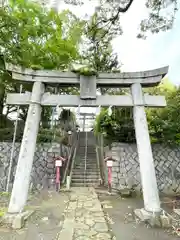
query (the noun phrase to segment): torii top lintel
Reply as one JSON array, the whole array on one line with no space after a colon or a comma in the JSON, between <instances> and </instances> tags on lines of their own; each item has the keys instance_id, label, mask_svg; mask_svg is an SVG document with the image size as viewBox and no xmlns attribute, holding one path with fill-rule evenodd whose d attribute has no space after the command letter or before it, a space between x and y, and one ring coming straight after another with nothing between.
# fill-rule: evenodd
<instances>
[{"instance_id":1,"label":"torii top lintel","mask_svg":"<svg viewBox=\"0 0 180 240\"><path fill-rule=\"evenodd\" d=\"M99 73L96 82L97 86L106 87L128 87L135 83L139 83L145 87L155 86L159 84L161 80L168 72L168 66L152 70L137 72L133 72L111 73ZM28 69L8 64L6 64L6 69L12 73L12 78L19 81L24 82L42 82L52 84L71 85L78 86L80 83L79 77L77 74L70 72L63 72L52 70L36 70Z\"/></svg>"}]
</instances>

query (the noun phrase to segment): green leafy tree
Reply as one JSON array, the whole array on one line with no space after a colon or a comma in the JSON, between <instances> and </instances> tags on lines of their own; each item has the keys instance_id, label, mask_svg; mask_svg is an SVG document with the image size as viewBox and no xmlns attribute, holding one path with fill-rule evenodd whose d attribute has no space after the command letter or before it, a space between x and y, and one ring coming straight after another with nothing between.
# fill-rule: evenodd
<instances>
[{"instance_id":1,"label":"green leafy tree","mask_svg":"<svg viewBox=\"0 0 180 240\"><path fill-rule=\"evenodd\" d=\"M168 105L164 108L147 109L147 117L149 125L149 129L151 137L152 142L158 142L166 144L180 144L180 126L179 122L180 116L179 112L180 96L180 90L171 83L170 83L168 79L166 79L157 87L152 89L146 90L152 94L163 95L166 97L167 104Z\"/></svg>"},{"instance_id":2,"label":"green leafy tree","mask_svg":"<svg viewBox=\"0 0 180 240\"><path fill-rule=\"evenodd\" d=\"M137 37L144 38L146 37L146 33L150 32L153 33L157 33L160 31L165 31L173 27L174 22L176 13L178 9L178 5L179 1L175 0L145 0L144 3L147 9L147 18L143 19L140 23L140 32ZM136 2L135 0L113 1L115 0L98 0L98 7L96 7L96 13L97 11L100 17L101 15L99 23L108 27L112 29L117 27L117 31L121 31L121 18L122 14L126 14L127 11L131 8L134 3L135 6ZM84 3L84 1L66 0L66 3L79 5ZM93 5L93 0L91 0L91 1ZM130 21L134 21L131 18Z\"/></svg>"},{"instance_id":3,"label":"green leafy tree","mask_svg":"<svg viewBox=\"0 0 180 240\"><path fill-rule=\"evenodd\" d=\"M97 116L94 129L96 136L98 133L102 133L104 137L107 141L107 143L118 142L133 142L135 141L135 137L134 126L132 115L132 109L130 108L121 108L113 107L112 110L112 114L110 117L108 114L108 109L103 109L99 115Z\"/></svg>"},{"instance_id":4,"label":"green leafy tree","mask_svg":"<svg viewBox=\"0 0 180 240\"><path fill-rule=\"evenodd\" d=\"M79 58L78 47L81 35L81 30L83 23L67 10L59 14L53 10L49 11L37 4L30 1L25 1L19 0L10 2L8 6L2 7L0 9L0 56L1 54L0 69L1 73L0 78L0 122L3 123L2 128L7 127L7 118L4 120L3 110L7 91L8 92L19 92L19 87L17 82L13 81L10 74L5 70L4 63L5 61L13 64L35 69L59 69L63 70L68 68L69 64L73 61ZM43 121L51 119L51 109L46 108L42 113ZM20 115L21 119L26 120L27 108L20 108ZM31 91L31 86L28 84L23 84L23 91ZM7 114L18 109L10 106L7 109ZM63 91L68 92L73 89L66 89Z\"/></svg>"},{"instance_id":5,"label":"green leafy tree","mask_svg":"<svg viewBox=\"0 0 180 240\"><path fill-rule=\"evenodd\" d=\"M92 67L98 72L109 72L116 71L120 69L120 65L118 59L117 54L113 52L113 51L111 43L112 40L115 35L115 29L111 29L98 23L99 19L99 14L97 13L96 12L88 23L87 21L85 33L84 49L82 56L84 61L86 58L87 60L91 67Z\"/></svg>"}]
</instances>

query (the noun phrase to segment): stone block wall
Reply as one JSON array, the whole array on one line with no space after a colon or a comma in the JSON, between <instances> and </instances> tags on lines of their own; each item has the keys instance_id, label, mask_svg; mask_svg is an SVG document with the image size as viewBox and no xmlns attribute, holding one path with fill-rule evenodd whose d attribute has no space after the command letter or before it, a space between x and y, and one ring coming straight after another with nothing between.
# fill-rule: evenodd
<instances>
[{"instance_id":1,"label":"stone block wall","mask_svg":"<svg viewBox=\"0 0 180 240\"><path fill-rule=\"evenodd\" d=\"M152 145L152 146L157 182L159 191L168 194L175 194L180 193L180 147L176 147L174 148L157 144ZM117 162L113 163L113 170L112 179L114 188L119 188L124 186L135 187L136 190L141 191L141 184L139 164L137 151L136 144L132 144L114 143L111 148L112 156L118 160ZM104 153L107 154L107 148ZM143 160L146 161L146 159Z\"/></svg>"},{"instance_id":2,"label":"stone block wall","mask_svg":"<svg viewBox=\"0 0 180 240\"><path fill-rule=\"evenodd\" d=\"M64 156L68 156L68 153L69 149L65 146L60 147L60 144L54 143L53 144L49 143L46 143L42 144L37 144L36 149L31 176L31 189L38 189L51 187L55 178L55 166L53 158L54 155L57 156L61 155L60 154L61 149L62 151L62 155ZM5 191L7 182L7 178L9 169L10 159L11 155L12 143L5 142L1 142L0 145L0 192ZM10 183L10 188L11 190L12 186L14 180L16 169L19 153L20 147L20 143L16 143L15 145L13 159L12 169Z\"/></svg>"}]
</instances>

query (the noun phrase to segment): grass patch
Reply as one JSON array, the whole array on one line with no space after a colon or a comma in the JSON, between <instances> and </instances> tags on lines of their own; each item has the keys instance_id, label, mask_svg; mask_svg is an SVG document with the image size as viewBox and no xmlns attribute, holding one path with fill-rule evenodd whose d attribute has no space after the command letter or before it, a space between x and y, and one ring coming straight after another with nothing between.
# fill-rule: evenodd
<instances>
[{"instance_id":1,"label":"grass patch","mask_svg":"<svg viewBox=\"0 0 180 240\"><path fill-rule=\"evenodd\" d=\"M4 216L7 211L7 208L0 208L0 218Z\"/></svg>"},{"instance_id":2,"label":"grass patch","mask_svg":"<svg viewBox=\"0 0 180 240\"><path fill-rule=\"evenodd\" d=\"M7 192L0 192L0 197L10 197L11 193Z\"/></svg>"}]
</instances>

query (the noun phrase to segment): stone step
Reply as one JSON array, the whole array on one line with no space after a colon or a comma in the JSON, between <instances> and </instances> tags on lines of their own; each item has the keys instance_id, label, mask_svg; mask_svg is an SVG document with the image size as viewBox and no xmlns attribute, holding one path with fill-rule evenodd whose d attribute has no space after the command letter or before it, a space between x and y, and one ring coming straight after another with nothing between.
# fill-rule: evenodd
<instances>
[{"instance_id":1,"label":"stone step","mask_svg":"<svg viewBox=\"0 0 180 240\"><path fill-rule=\"evenodd\" d=\"M95 169L96 170L98 168L97 165L91 166L93 165L89 166L86 165L86 169L90 169L91 170ZM85 165L78 166L78 165L73 168L75 169L85 169Z\"/></svg>"},{"instance_id":2,"label":"stone step","mask_svg":"<svg viewBox=\"0 0 180 240\"><path fill-rule=\"evenodd\" d=\"M87 152L93 153L96 152L96 148L94 147L87 146ZM80 151L85 151L86 150L86 146L82 145L81 145L77 148L77 152Z\"/></svg>"},{"instance_id":3,"label":"stone step","mask_svg":"<svg viewBox=\"0 0 180 240\"><path fill-rule=\"evenodd\" d=\"M85 163L86 162L88 164L97 164L97 160L93 159L85 159L87 160L83 159L79 159L77 162L81 164Z\"/></svg>"},{"instance_id":4,"label":"stone step","mask_svg":"<svg viewBox=\"0 0 180 240\"><path fill-rule=\"evenodd\" d=\"M85 183L83 182L90 183L98 183L99 182L99 178L97 179L72 179L71 182L74 183Z\"/></svg>"},{"instance_id":5,"label":"stone step","mask_svg":"<svg viewBox=\"0 0 180 240\"><path fill-rule=\"evenodd\" d=\"M97 160L93 159L89 160L91 159L85 159L87 160L83 159L81 159L77 162L80 164L84 164L86 161L86 164L90 165L93 164L91 165L96 164L97 164Z\"/></svg>"},{"instance_id":6,"label":"stone step","mask_svg":"<svg viewBox=\"0 0 180 240\"><path fill-rule=\"evenodd\" d=\"M87 155L86 156L90 158L96 158L97 154L96 156L96 153L87 153ZM77 156L85 157L85 152L77 152Z\"/></svg>"},{"instance_id":7,"label":"stone step","mask_svg":"<svg viewBox=\"0 0 180 240\"><path fill-rule=\"evenodd\" d=\"M74 169L72 174L74 175L72 176L77 175L83 175L84 177L84 170L78 170L74 171ZM91 175L99 175L99 171L98 170L96 171L90 171L89 173L87 172L86 171L86 175L90 174Z\"/></svg>"},{"instance_id":8,"label":"stone step","mask_svg":"<svg viewBox=\"0 0 180 240\"><path fill-rule=\"evenodd\" d=\"M98 162L97 161L96 158L90 159L86 158L88 159L80 158L82 159L77 159L77 162L80 163L85 163L85 162L89 164L93 164Z\"/></svg>"},{"instance_id":9,"label":"stone step","mask_svg":"<svg viewBox=\"0 0 180 240\"><path fill-rule=\"evenodd\" d=\"M79 149L84 147L85 148L86 147L85 143L86 145L85 140L81 142L80 141L78 148ZM94 144L87 144L87 148L90 149L95 149L96 147L96 145Z\"/></svg>"},{"instance_id":10,"label":"stone step","mask_svg":"<svg viewBox=\"0 0 180 240\"><path fill-rule=\"evenodd\" d=\"M73 170L73 171L78 170L76 171L83 170L85 169L85 166L80 166L82 167L75 166ZM99 171L98 167L86 167L86 169L91 170L97 172L95 171Z\"/></svg>"},{"instance_id":11,"label":"stone step","mask_svg":"<svg viewBox=\"0 0 180 240\"><path fill-rule=\"evenodd\" d=\"M96 162L92 164L86 163L86 166L91 167L91 166L94 167L96 166L97 168L98 164ZM81 166L79 167L84 167L85 165L85 163L81 162L82 163L78 163L76 164L75 162L75 166L77 167ZM75 167L74 166L74 168L75 168Z\"/></svg>"},{"instance_id":12,"label":"stone step","mask_svg":"<svg viewBox=\"0 0 180 240\"><path fill-rule=\"evenodd\" d=\"M98 172L100 171L96 168L86 168L86 172L90 173L91 172ZM78 171L84 172L85 170L85 168L76 168L73 170L77 172Z\"/></svg>"},{"instance_id":13,"label":"stone step","mask_svg":"<svg viewBox=\"0 0 180 240\"><path fill-rule=\"evenodd\" d=\"M92 168L91 167L93 168L96 167L97 169L98 165L97 163L90 164L80 163L75 164L77 163L74 164L74 170L76 167L80 167L84 168L86 164L86 167Z\"/></svg>"},{"instance_id":14,"label":"stone step","mask_svg":"<svg viewBox=\"0 0 180 240\"><path fill-rule=\"evenodd\" d=\"M97 175L93 175L95 176L89 175L91 176L87 175L86 176L80 175L74 175L72 176L72 180L77 180L81 179L81 180L85 178L86 179L94 180L98 180L99 178L99 174Z\"/></svg>"},{"instance_id":15,"label":"stone step","mask_svg":"<svg viewBox=\"0 0 180 240\"><path fill-rule=\"evenodd\" d=\"M89 187L98 186L99 185L99 181L98 183L72 183L71 186L74 187Z\"/></svg>"},{"instance_id":16,"label":"stone step","mask_svg":"<svg viewBox=\"0 0 180 240\"><path fill-rule=\"evenodd\" d=\"M82 163L82 164L86 162L88 164L96 164L97 162L97 160L95 159L80 159L76 162L81 163Z\"/></svg>"},{"instance_id":17,"label":"stone step","mask_svg":"<svg viewBox=\"0 0 180 240\"><path fill-rule=\"evenodd\" d=\"M84 142L80 142L79 147L78 145L78 150L84 148L84 150L86 146L85 145L85 140ZM91 150L95 151L96 147L95 145L90 145L88 146L87 144L87 150Z\"/></svg>"},{"instance_id":18,"label":"stone step","mask_svg":"<svg viewBox=\"0 0 180 240\"><path fill-rule=\"evenodd\" d=\"M87 155L86 158L86 159L91 160L96 160L97 159L96 155L92 155L92 156ZM81 159L85 159L85 155L84 154L82 155L77 155L79 154L75 155Z\"/></svg>"},{"instance_id":19,"label":"stone step","mask_svg":"<svg viewBox=\"0 0 180 240\"><path fill-rule=\"evenodd\" d=\"M90 163L94 161L94 162L98 162L97 161L96 157L91 157L93 156L89 157L87 155L86 161L90 162ZM76 156L80 158L80 161L85 161L85 156L78 156L78 155Z\"/></svg>"},{"instance_id":20,"label":"stone step","mask_svg":"<svg viewBox=\"0 0 180 240\"><path fill-rule=\"evenodd\" d=\"M92 169L86 168L86 169L87 174L94 173L98 173L99 171L100 170L96 168ZM73 173L80 173L78 174L84 173L85 169L85 168L75 168L74 170L73 168Z\"/></svg>"},{"instance_id":21,"label":"stone step","mask_svg":"<svg viewBox=\"0 0 180 240\"><path fill-rule=\"evenodd\" d=\"M77 170L73 170L72 174L75 175L80 175L84 174L84 170L78 170L80 169ZM95 176L93 175L99 175L100 171L98 170L96 171L87 172L86 174L91 176L91 175Z\"/></svg>"},{"instance_id":22,"label":"stone step","mask_svg":"<svg viewBox=\"0 0 180 240\"><path fill-rule=\"evenodd\" d=\"M86 164L86 168L91 168L89 169L97 168L97 164ZM75 165L76 170L78 168L85 168L85 164L79 164L81 165L77 164L78 165Z\"/></svg>"},{"instance_id":23,"label":"stone step","mask_svg":"<svg viewBox=\"0 0 180 240\"><path fill-rule=\"evenodd\" d=\"M76 183L74 184L79 183L93 184L99 183L99 181L98 180L84 179L80 179L76 180L72 180L71 183Z\"/></svg>"},{"instance_id":24,"label":"stone step","mask_svg":"<svg viewBox=\"0 0 180 240\"><path fill-rule=\"evenodd\" d=\"M81 147L80 149L77 149L77 153L85 153L86 150L85 147ZM95 149L91 149L93 150L87 150L87 152L91 153L95 153L96 152Z\"/></svg>"}]
</instances>

